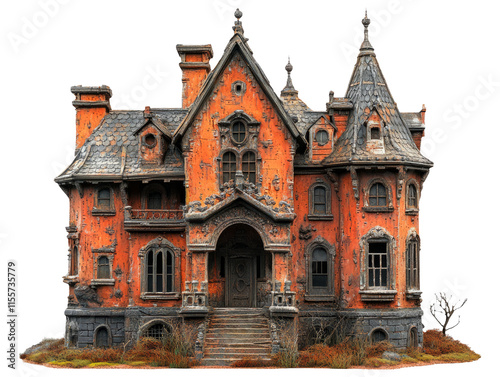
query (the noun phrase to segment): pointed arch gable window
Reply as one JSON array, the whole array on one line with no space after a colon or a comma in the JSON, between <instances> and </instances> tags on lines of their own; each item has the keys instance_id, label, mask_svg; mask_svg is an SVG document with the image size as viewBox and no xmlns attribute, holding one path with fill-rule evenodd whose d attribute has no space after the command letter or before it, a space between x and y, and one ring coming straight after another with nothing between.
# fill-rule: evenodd
<instances>
[{"instance_id":1,"label":"pointed arch gable window","mask_svg":"<svg viewBox=\"0 0 500 377\"><path fill-rule=\"evenodd\" d=\"M329 220L333 219L331 207L331 190L329 185L320 179L318 179L309 189L309 211L308 220Z\"/></svg>"},{"instance_id":2,"label":"pointed arch gable window","mask_svg":"<svg viewBox=\"0 0 500 377\"><path fill-rule=\"evenodd\" d=\"M237 162L235 153L230 151L223 153L222 160L222 183L230 182L231 180L235 182L236 174Z\"/></svg>"},{"instance_id":3,"label":"pointed arch gable window","mask_svg":"<svg viewBox=\"0 0 500 377\"><path fill-rule=\"evenodd\" d=\"M256 156L254 152L248 151L243 154L242 161L242 168L243 178L249 182L255 184L256 182Z\"/></svg>"},{"instance_id":4,"label":"pointed arch gable window","mask_svg":"<svg viewBox=\"0 0 500 377\"><path fill-rule=\"evenodd\" d=\"M179 249L175 247L168 241L160 237L147 244L140 252L142 274L141 281L141 299L176 299L180 297L179 291L180 289L180 262Z\"/></svg>"}]
</instances>

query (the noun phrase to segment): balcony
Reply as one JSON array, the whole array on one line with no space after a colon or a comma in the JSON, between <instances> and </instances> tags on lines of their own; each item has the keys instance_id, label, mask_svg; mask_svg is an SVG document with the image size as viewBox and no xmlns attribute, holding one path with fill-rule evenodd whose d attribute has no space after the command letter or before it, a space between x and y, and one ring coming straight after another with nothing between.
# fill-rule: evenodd
<instances>
[{"instance_id":1,"label":"balcony","mask_svg":"<svg viewBox=\"0 0 500 377\"><path fill-rule=\"evenodd\" d=\"M128 205L125 209L125 216L124 227L126 231L172 231L172 232L185 230L184 210L164 209L156 209L152 210L140 209L134 209Z\"/></svg>"}]
</instances>

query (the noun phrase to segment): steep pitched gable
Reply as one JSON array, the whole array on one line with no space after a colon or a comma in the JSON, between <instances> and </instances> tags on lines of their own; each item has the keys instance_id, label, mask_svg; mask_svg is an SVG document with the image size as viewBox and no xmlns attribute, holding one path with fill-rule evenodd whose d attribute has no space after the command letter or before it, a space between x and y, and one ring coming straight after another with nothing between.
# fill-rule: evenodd
<instances>
[{"instance_id":1,"label":"steep pitched gable","mask_svg":"<svg viewBox=\"0 0 500 377\"><path fill-rule=\"evenodd\" d=\"M269 100L277 113L293 137L297 140L299 147L303 147L307 144L305 139L298 129L289 115L286 111L281 101L272 88L267 78L261 68L256 61L250 48L247 43L247 39L243 35L242 28L236 28L235 33L226 47L223 55L216 66L207 78L200 91L196 99L191 106L186 116L174 133L173 138L174 143L178 143L190 126L206 102L211 96L223 73L235 54L239 54L248 66L251 72Z\"/></svg>"}]
</instances>

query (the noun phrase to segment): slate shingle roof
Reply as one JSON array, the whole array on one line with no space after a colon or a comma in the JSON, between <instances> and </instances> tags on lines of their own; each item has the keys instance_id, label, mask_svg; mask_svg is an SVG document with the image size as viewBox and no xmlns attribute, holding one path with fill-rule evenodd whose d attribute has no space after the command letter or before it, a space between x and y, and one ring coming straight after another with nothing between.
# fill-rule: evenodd
<instances>
[{"instance_id":1,"label":"slate shingle roof","mask_svg":"<svg viewBox=\"0 0 500 377\"><path fill-rule=\"evenodd\" d=\"M97 177L124 177L124 178L143 175L184 175L183 159L177 148L170 146L166 154L164 164L158 165L141 163L139 159L139 136L133 134L144 122L144 111L111 111L89 137L80 149L71 165L55 180L59 182L71 179ZM160 120L171 135L186 115L186 109L150 109L153 116Z\"/></svg>"},{"instance_id":2,"label":"slate shingle roof","mask_svg":"<svg viewBox=\"0 0 500 377\"><path fill-rule=\"evenodd\" d=\"M398 161L430 167L433 163L422 155L414 142L409 129L389 90L372 47L368 40L366 30L365 37L345 96L353 103L353 108L350 113L346 129L337 141L332 154L323 160L323 165L331 166L348 164L353 162L368 161ZM370 112L375 109L379 113L385 125L382 132L384 141L385 153L376 154L366 149L366 128L364 124Z\"/></svg>"}]
</instances>

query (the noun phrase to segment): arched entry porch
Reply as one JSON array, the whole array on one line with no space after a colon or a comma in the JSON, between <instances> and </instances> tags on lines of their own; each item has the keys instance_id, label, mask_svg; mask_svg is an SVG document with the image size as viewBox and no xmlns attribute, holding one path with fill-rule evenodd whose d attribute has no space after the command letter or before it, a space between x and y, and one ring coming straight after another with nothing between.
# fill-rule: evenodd
<instances>
[{"instance_id":1,"label":"arched entry porch","mask_svg":"<svg viewBox=\"0 0 500 377\"><path fill-rule=\"evenodd\" d=\"M208 261L208 281L209 301L212 307L263 307L270 304L272 270L271 263L272 255L264 250L264 246L260 235L254 228L246 224L236 224L228 227L220 234L215 251L210 253Z\"/></svg>"}]
</instances>

